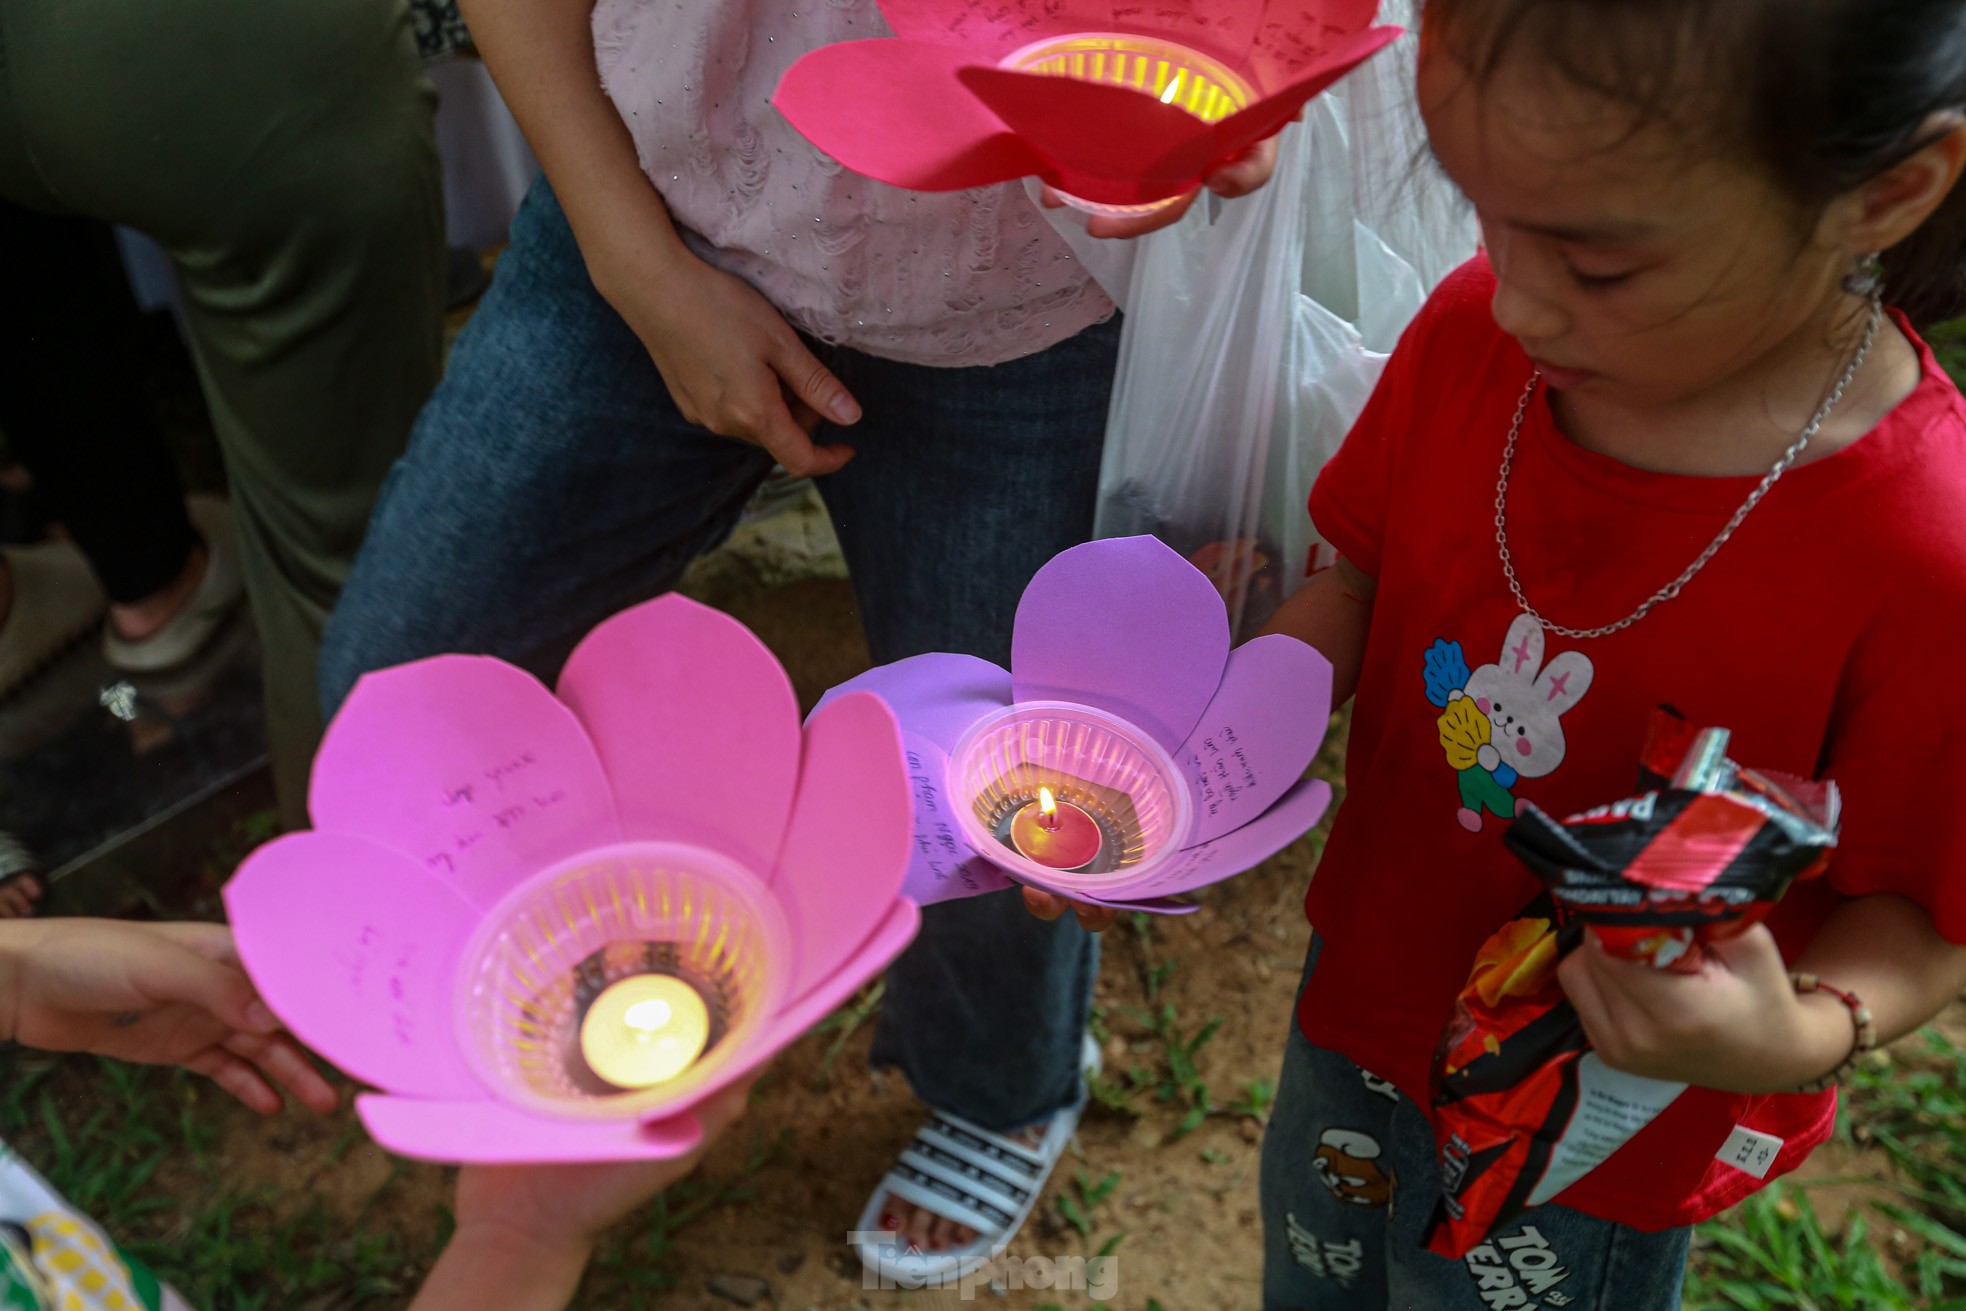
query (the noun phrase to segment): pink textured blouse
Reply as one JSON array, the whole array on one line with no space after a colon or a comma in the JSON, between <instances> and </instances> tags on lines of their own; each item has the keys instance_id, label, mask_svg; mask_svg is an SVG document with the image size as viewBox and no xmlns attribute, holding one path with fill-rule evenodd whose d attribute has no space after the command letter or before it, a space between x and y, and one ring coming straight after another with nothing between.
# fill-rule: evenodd
<instances>
[{"instance_id":1,"label":"pink textured blouse","mask_svg":"<svg viewBox=\"0 0 1966 1311\"><path fill-rule=\"evenodd\" d=\"M597 0L593 23L601 82L631 130L643 166L700 256L757 286L798 328L822 340L904 362L941 366L993 365L1043 350L1112 315L1113 305L1017 184L946 194L912 193L852 174L808 143L772 108L770 97L784 71L801 55L823 44L892 34L874 0Z\"/></svg>"}]
</instances>

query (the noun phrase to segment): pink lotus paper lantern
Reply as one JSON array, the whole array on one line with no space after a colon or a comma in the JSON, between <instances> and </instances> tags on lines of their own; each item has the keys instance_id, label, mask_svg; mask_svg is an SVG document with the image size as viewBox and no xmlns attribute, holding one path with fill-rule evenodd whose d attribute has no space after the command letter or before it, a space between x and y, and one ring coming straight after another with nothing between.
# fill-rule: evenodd
<instances>
[{"instance_id":1,"label":"pink lotus paper lantern","mask_svg":"<svg viewBox=\"0 0 1966 1311\"><path fill-rule=\"evenodd\" d=\"M1015 620L1011 671L967 655L929 654L883 666L841 685L821 700L821 714L839 699L874 691L887 701L900 721L914 793L915 852L903 892L923 904L1026 884L1082 901L1168 914L1195 909L1171 897L1226 879L1261 862L1317 824L1332 798L1328 784L1303 777L1329 726L1332 673L1316 650L1284 635L1260 637L1232 651L1225 603L1207 577L1153 537L1096 541L1064 552L1039 571L1022 596Z\"/></svg>"},{"instance_id":2,"label":"pink lotus paper lantern","mask_svg":"<svg viewBox=\"0 0 1966 1311\"><path fill-rule=\"evenodd\" d=\"M270 1006L298 1037L354 1077L385 1091L358 1099L361 1118L380 1144L405 1156L457 1162L569 1162L680 1156L701 1140L689 1108L751 1071L847 999L913 938L919 911L899 893L909 854L911 806L896 723L875 696L840 697L801 728L791 684L771 654L734 619L669 595L626 611L593 630L565 665L556 696L526 674L493 658L442 656L364 677L330 727L316 762L310 802L317 829L278 839L250 857L225 891L243 963Z\"/></svg>"},{"instance_id":3,"label":"pink lotus paper lantern","mask_svg":"<svg viewBox=\"0 0 1966 1311\"><path fill-rule=\"evenodd\" d=\"M1373 26L1379 0L1172 0L1147 6L1099 0L879 0L896 37L832 44L804 56L786 73L774 103L809 140L850 168L884 182L922 191L956 190L1036 175L1088 211L1118 214L1146 212L1196 189L1213 168L1281 129L1311 99L1400 34L1397 27Z\"/></svg>"}]
</instances>

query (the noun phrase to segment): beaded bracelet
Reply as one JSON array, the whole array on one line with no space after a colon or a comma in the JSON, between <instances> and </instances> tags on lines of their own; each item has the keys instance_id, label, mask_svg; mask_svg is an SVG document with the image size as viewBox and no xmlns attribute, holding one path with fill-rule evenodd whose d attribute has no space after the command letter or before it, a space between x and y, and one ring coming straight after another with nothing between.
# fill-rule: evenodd
<instances>
[{"instance_id":1,"label":"beaded bracelet","mask_svg":"<svg viewBox=\"0 0 1966 1311\"><path fill-rule=\"evenodd\" d=\"M1814 974L1799 971L1789 976L1797 995L1821 992L1839 1001L1849 1010L1854 1030L1853 1044L1847 1058L1828 1074L1794 1090L1800 1093L1820 1093L1840 1083L1855 1067L1860 1060L1875 1048L1876 1038L1874 1023L1870 1009L1853 993L1839 989L1824 982Z\"/></svg>"}]
</instances>

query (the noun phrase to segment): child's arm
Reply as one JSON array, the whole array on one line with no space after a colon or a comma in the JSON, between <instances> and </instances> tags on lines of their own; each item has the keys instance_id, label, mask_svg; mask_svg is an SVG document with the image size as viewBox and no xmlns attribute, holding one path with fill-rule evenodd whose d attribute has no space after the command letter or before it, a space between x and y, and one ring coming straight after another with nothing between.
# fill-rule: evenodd
<instances>
[{"instance_id":1,"label":"child's arm","mask_svg":"<svg viewBox=\"0 0 1966 1311\"><path fill-rule=\"evenodd\" d=\"M804 477L836 471L852 454L845 444L814 445L809 433L820 420L842 425L857 421L861 412L845 388L807 349L781 314L746 284L700 261L684 246L661 197L639 167L634 141L600 84L590 27L594 0L459 0L473 39L538 158L575 234L593 284L642 340L684 417L717 433L763 446L786 470Z\"/></svg>"},{"instance_id":2,"label":"child's arm","mask_svg":"<svg viewBox=\"0 0 1966 1311\"><path fill-rule=\"evenodd\" d=\"M1342 558L1333 568L1321 571L1283 603L1264 630L1264 635L1281 634L1297 638L1318 650L1333 665L1333 703L1340 706L1354 696L1363 660L1376 581ZM1112 908L1078 903L1038 889L1024 888L1023 897L1028 911L1040 920L1053 921L1072 909L1083 928L1100 933L1116 920L1118 912Z\"/></svg>"},{"instance_id":3,"label":"child's arm","mask_svg":"<svg viewBox=\"0 0 1966 1311\"><path fill-rule=\"evenodd\" d=\"M1758 927L1737 940L1705 946L1707 961L1698 974L1681 975L1610 957L1589 938L1562 966L1562 983L1594 1046L1607 1064L1627 1072L1736 1092L1763 1093L1791 1090L1833 1071L1850 1055L1856 1038L1852 1018L1844 1004L1825 993L1797 996L1771 933ZM1899 896L1879 894L1843 902L1793 967L1855 996L1870 1009L1879 1045L1916 1030L1966 988L1966 950L1942 938L1924 909Z\"/></svg>"},{"instance_id":4,"label":"child's arm","mask_svg":"<svg viewBox=\"0 0 1966 1311\"><path fill-rule=\"evenodd\" d=\"M1333 666L1333 706L1347 703L1356 691L1365 651L1377 581L1341 556L1335 565L1312 576L1305 585L1284 602L1264 629L1264 633L1290 635L1320 651Z\"/></svg>"},{"instance_id":5,"label":"child's arm","mask_svg":"<svg viewBox=\"0 0 1966 1311\"><path fill-rule=\"evenodd\" d=\"M457 1227L409 1311L561 1311L575 1295L593 1249L603 1233L694 1170L706 1150L744 1112L752 1081L742 1085L728 1089L695 1111L704 1128L703 1144L688 1157L666 1161L530 1167L467 1167L459 1173L456 1206Z\"/></svg>"}]
</instances>

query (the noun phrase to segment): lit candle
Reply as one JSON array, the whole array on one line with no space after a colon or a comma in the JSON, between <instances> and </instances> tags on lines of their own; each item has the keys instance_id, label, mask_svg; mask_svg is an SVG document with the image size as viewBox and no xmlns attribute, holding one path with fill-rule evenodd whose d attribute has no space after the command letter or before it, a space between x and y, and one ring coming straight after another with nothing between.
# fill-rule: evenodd
<instances>
[{"instance_id":1,"label":"lit candle","mask_svg":"<svg viewBox=\"0 0 1966 1311\"><path fill-rule=\"evenodd\" d=\"M1038 799L1022 808L1013 819L1008 833L1014 849L1027 858L1054 869L1077 870L1091 864L1100 854L1104 838L1097 823L1087 811L1069 802L1059 803L1049 787L1040 787Z\"/></svg>"},{"instance_id":2,"label":"lit candle","mask_svg":"<svg viewBox=\"0 0 1966 1311\"><path fill-rule=\"evenodd\" d=\"M709 1012L701 996L683 980L667 975L643 974L621 980L608 987L595 999L581 1023L580 1050L593 1072L618 1088L643 1089L673 1079L687 1069L701 1053L709 1037Z\"/></svg>"}]
</instances>

